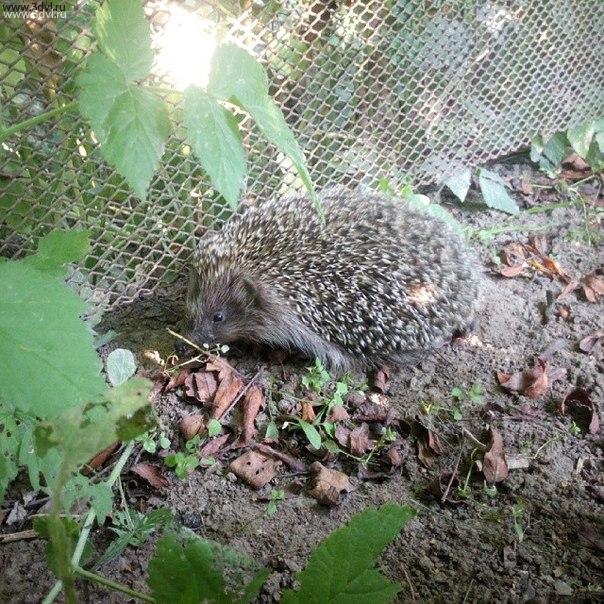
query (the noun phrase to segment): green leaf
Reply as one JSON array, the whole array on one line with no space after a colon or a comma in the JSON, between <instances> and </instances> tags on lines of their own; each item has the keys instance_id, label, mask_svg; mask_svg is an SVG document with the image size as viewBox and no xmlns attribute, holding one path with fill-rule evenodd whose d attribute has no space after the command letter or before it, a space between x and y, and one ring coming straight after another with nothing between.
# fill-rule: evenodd
<instances>
[{"instance_id":1,"label":"green leaf","mask_svg":"<svg viewBox=\"0 0 604 604\"><path fill-rule=\"evenodd\" d=\"M267 426L265 435L265 439L275 439L279 438L279 430L275 421L271 420Z\"/></svg>"},{"instance_id":2,"label":"green leaf","mask_svg":"<svg viewBox=\"0 0 604 604\"><path fill-rule=\"evenodd\" d=\"M574 151L583 158L587 156L595 130L595 126L593 121L590 121L568 129L566 133L569 142Z\"/></svg>"},{"instance_id":3,"label":"green leaf","mask_svg":"<svg viewBox=\"0 0 604 604\"><path fill-rule=\"evenodd\" d=\"M471 170L467 168L453 174L446 179L444 183L461 202L464 202L471 184Z\"/></svg>"},{"instance_id":4,"label":"green leaf","mask_svg":"<svg viewBox=\"0 0 604 604\"><path fill-rule=\"evenodd\" d=\"M107 133L105 122L117 98L128 90L126 79L115 63L108 59L100 53L96 52L89 57L84 69L78 76L76 80L79 88L78 100L81 113L88 119L97 138L102 144L105 140Z\"/></svg>"},{"instance_id":5,"label":"green leaf","mask_svg":"<svg viewBox=\"0 0 604 604\"><path fill-rule=\"evenodd\" d=\"M22 262L41 271L57 274L64 274L64 264L74 262L82 259L86 254L90 248L90 243L89 232L86 230L74 230L68 231L54 230L38 241L38 248L35 254L24 258Z\"/></svg>"},{"instance_id":6,"label":"green leaf","mask_svg":"<svg viewBox=\"0 0 604 604\"><path fill-rule=\"evenodd\" d=\"M4 85L12 88L16 87L25 76L26 72L26 64L18 51L10 48L5 48L0 53L0 81Z\"/></svg>"},{"instance_id":7,"label":"green leaf","mask_svg":"<svg viewBox=\"0 0 604 604\"><path fill-rule=\"evenodd\" d=\"M210 178L213 186L227 201L232 208L236 208L246 174L246 156L242 145L240 133L234 116L198 87L191 86L184 92L184 123L188 133L188 139L195 155Z\"/></svg>"},{"instance_id":8,"label":"green leaf","mask_svg":"<svg viewBox=\"0 0 604 604\"><path fill-rule=\"evenodd\" d=\"M213 418L211 419L210 419L207 426L208 436L208 437L212 437L217 435L221 433L222 431L222 426L219 421Z\"/></svg>"},{"instance_id":9,"label":"green leaf","mask_svg":"<svg viewBox=\"0 0 604 604\"><path fill-rule=\"evenodd\" d=\"M298 422L300 426L304 432L308 440L312 446L316 449L320 449L322 444L322 440L320 435L315 426L299 418Z\"/></svg>"},{"instance_id":10,"label":"green leaf","mask_svg":"<svg viewBox=\"0 0 604 604\"><path fill-rule=\"evenodd\" d=\"M89 408L79 407L68 410L50 421L40 424L36 430L36 448L42 455L52 446L60 449L64 458L72 468L90 460L94 455L116 441L129 439L149 429L147 414L149 404L147 399L151 384L146 380L139 378L133 378L124 384L109 391L107 395L107 402Z\"/></svg>"},{"instance_id":11,"label":"green leaf","mask_svg":"<svg viewBox=\"0 0 604 604\"><path fill-rule=\"evenodd\" d=\"M389 602L395 597L400 588L397 584L392 584L382 575L371 568L379 554L397 535L406 523L416 514L410 507L388 504L378 508L369 508L356 516L345 526L332 533L313 552L305 569L296 576L302 587L297 593L289 589L283 595L283 603L288 604L321 604L327 601L340 604L363 604L367 602L378 604Z\"/></svg>"},{"instance_id":12,"label":"green leaf","mask_svg":"<svg viewBox=\"0 0 604 604\"><path fill-rule=\"evenodd\" d=\"M198 604L202 602L229 602L225 592L225 583L222 575L213 563L213 555L209 544L203 540L194 538L182 539L174 534L167 534L158 541L155 554L149 563L147 584L158 604Z\"/></svg>"},{"instance_id":13,"label":"green leaf","mask_svg":"<svg viewBox=\"0 0 604 604\"><path fill-rule=\"evenodd\" d=\"M133 376L136 370L136 363L134 355L130 350L124 349L115 349L107 356L106 363L106 370L108 379L113 386L118 386L126 382L129 378Z\"/></svg>"},{"instance_id":14,"label":"green leaf","mask_svg":"<svg viewBox=\"0 0 604 604\"><path fill-rule=\"evenodd\" d=\"M161 99L150 91L131 85L127 91L118 97L110 110L105 123L107 131L106 141L101 147L101 151L106 160L112 164L141 198L145 197L152 177L159 164L159 160L163 154L165 142L170 132L170 123L166 109Z\"/></svg>"},{"instance_id":15,"label":"green leaf","mask_svg":"<svg viewBox=\"0 0 604 604\"><path fill-rule=\"evenodd\" d=\"M94 27L99 47L120 69L129 82L145 78L149 73L153 59L153 53L151 47L151 33L149 24L145 17L142 5L139 0L108 0L97 9Z\"/></svg>"},{"instance_id":16,"label":"green leaf","mask_svg":"<svg viewBox=\"0 0 604 604\"><path fill-rule=\"evenodd\" d=\"M537 160L539 164L540 169L551 175L555 175L559 172L562 160L569 154L570 146L565 133L559 132L551 137L547 142L543 144L542 150ZM537 156L536 151L535 154L531 154L531 159Z\"/></svg>"},{"instance_id":17,"label":"green leaf","mask_svg":"<svg viewBox=\"0 0 604 604\"><path fill-rule=\"evenodd\" d=\"M20 410L29 411L41 417L53 417L65 409L98 399L106 389L100 373L100 363L93 346L91 333L79 317L86 309L84 302L72 291L53 276L39 271L22 262L5 262L0 265L0 382L0 399L13 403Z\"/></svg>"},{"instance_id":18,"label":"green leaf","mask_svg":"<svg viewBox=\"0 0 604 604\"><path fill-rule=\"evenodd\" d=\"M408 203L417 210L421 211L437 218L448 225L453 230L460 235L464 235L465 231L463 226L442 206L436 203L432 203L428 197L424 195L411 193L403 194L404 201Z\"/></svg>"},{"instance_id":19,"label":"green leaf","mask_svg":"<svg viewBox=\"0 0 604 604\"><path fill-rule=\"evenodd\" d=\"M304 156L280 109L275 105L268 92L268 80L264 69L256 59L245 50L233 44L226 44L217 48L213 56L208 88L209 93L215 97L235 103L247 111L253 118L268 140L278 147L292 162L315 204L320 208L320 203L314 189L306 167Z\"/></svg>"},{"instance_id":20,"label":"green leaf","mask_svg":"<svg viewBox=\"0 0 604 604\"><path fill-rule=\"evenodd\" d=\"M516 214L519 210L516 203L506 190L505 184L499 175L494 172L485 169L481 169L479 173L479 183L486 205L492 208L511 214Z\"/></svg>"}]
</instances>

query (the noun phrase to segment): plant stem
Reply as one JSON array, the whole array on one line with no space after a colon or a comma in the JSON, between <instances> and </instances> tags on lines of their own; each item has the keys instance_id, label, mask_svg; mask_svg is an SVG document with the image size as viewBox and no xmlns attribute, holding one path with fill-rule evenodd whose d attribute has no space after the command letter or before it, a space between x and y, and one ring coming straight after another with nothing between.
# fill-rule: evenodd
<instances>
[{"instance_id":1,"label":"plant stem","mask_svg":"<svg viewBox=\"0 0 604 604\"><path fill-rule=\"evenodd\" d=\"M71 560L72 567L78 567L80 559L83 553L86 542L95 518L95 512L92 508L87 515ZM122 453L109 477L106 482L107 486L112 487L116 481L120 474L122 469L133 450L135 445L134 441L130 441ZM63 583L60 579L55 584L44 600L42 604L51 604L59 594L63 587Z\"/></svg>"},{"instance_id":2,"label":"plant stem","mask_svg":"<svg viewBox=\"0 0 604 604\"><path fill-rule=\"evenodd\" d=\"M156 600L147 594L131 589L120 583L113 581L95 573L86 570L76 565L73 570L78 575L88 580L125 594L143 601L155 604Z\"/></svg>"},{"instance_id":3,"label":"plant stem","mask_svg":"<svg viewBox=\"0 0 604 604\"><path fill-rule=\"evenodd\" d=\"M14 134L43 122L53 117L74 109L77 105L77 101L72 101L62 106L43 113L39 115L29 118L10 127L0 131L0 143L4 141Z\"/></svg>"}]
</instances>

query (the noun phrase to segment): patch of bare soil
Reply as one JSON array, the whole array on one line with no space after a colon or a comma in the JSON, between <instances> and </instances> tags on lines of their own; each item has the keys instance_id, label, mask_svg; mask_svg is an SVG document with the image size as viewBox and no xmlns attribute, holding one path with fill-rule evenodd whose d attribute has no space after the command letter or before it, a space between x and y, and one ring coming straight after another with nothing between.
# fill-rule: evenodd
<instances>
[{"instance_id":1,"label":"patch of bare soil","mask_svg":"<svg viewBox=\"0 0 604 604\"><path fill-rule=\"evenodd\" d=\"M380 559L379 566L388 577L402 584L399 602L594 602L604 595L602 503L604 496L601 432L589 428L604 408L604 341L591 335L602 329L602 295L591 302L585 288L568 286L601 269L603 258L594 238L602 236L586 218L586 209L592 210L599 191L588 188L583 203L507 218L496 212L456 212L459 219L483 236L474 238L482 257L485 285L475 333L444 348L418 366L392 373L385 399L409 431L401 430L398 457L381 471L370 472L349 458L327 456L321 463L347 473L352 489L329 508L308 494L306 474L283 463L272 481L254 491L232 472L229 464L247 448L218 451L214 466L196 470L184 481L165 469L168 488L154 488L139 476L128 472L123 479L128 505L140 510L167 505L182 523L202 536L232 545L273 569L258 601L275 602L320 540L366 506L396 501L416 507L418 514ZM39 602L54 582L44 564L42 542L35 540L0 545L0 602ZM131 349L141 357L144 349L166 350L165 325L178 325L180 309L166 297L138 303L108 317L105 324L119 332L117 344ZM253 353L229 359L238 372L251 379L262 366L277 398L283 387L305 371L306 363L280 365ZM156 398L156 407L175 450L182 450L181 419L205 410L175 389ZM104 574L144 591L145 570L154 541L138 549L131 548L103 569ZM527 192L521 196L527 206L567 202L578 197L556 194L553 190L528 188L525 182L543 181L524 166L499 166L501 174ZM82 599L91 602L125 602L125 597L82 584ZM307 466L320 457L301 447L299 431L291 438L289 453ZM286 492L275 513L267 515L267 501L273 488ZM98 528L93 539L99 550L109 542L110 531ZM142 452L137 461L161 465L159 457ZM564 397L577 388L588 394L589 403L576 394L561 407ZM267 412L260 408L255 426L267 425ZM235 412L231 424L240 431L245 420ZM519 256L510 243L522 244L526 254ZM3 532L19 530L18 524L3 528ZM436 435L437 444L430 447L429 434Z\"/></svg>"}]
</instances>

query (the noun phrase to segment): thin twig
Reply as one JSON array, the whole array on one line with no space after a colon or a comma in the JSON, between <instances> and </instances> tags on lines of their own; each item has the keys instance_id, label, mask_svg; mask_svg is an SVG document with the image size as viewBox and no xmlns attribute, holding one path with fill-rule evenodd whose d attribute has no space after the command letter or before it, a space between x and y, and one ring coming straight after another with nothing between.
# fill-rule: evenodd
<instances>
[{"instance_id":1,"label":"thin twig","mask_svg":"<svg viewBox=\"0 0 604 604\"><path fill-rule=\"evenodd\" d=\"M0 544L10 543L22 540L33 539L39 536L34 529L29 529L23 531L12 533L0 535Z\"/></svg>"},{"instance_id":2,"label":"thin twig","mask_svg":"<svg viewBox=\"0 0 604 604\"><path fill-rule=\"evenodd\" d=\"M463 450L463 441L462 441L453 471L451 474L451 476L446 488L441 498L441 504L444 504L446 501L452 485L458 471L460 463Z\"/></svg>"}]
</instances>

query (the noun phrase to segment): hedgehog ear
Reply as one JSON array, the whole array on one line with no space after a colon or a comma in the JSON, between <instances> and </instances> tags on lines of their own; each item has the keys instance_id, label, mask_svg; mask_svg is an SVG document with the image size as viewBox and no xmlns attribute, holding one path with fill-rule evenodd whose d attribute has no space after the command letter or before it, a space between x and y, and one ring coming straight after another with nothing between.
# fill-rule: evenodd
<instances>
[{"instance_id":1,"label":"hedgehog ear","mask_svg":"<svg viewBox=\"0 0 604 604\"><path fill-rule=\"evenodd\" d=\"M255 308L264 308L267 304L267 296L265 291L263 285L249 276L245 276L243 279L243 287L248 301L252 303Z\"/></svg>"}]
</instances>

